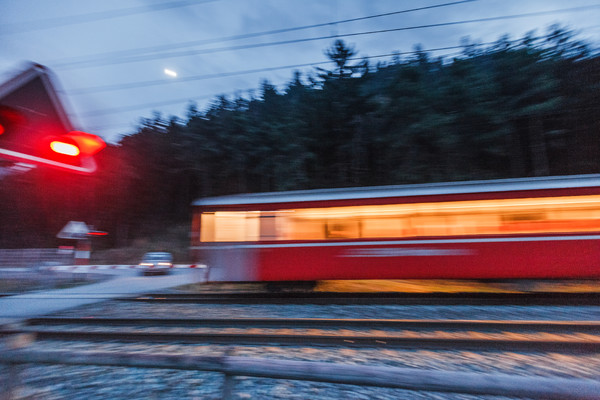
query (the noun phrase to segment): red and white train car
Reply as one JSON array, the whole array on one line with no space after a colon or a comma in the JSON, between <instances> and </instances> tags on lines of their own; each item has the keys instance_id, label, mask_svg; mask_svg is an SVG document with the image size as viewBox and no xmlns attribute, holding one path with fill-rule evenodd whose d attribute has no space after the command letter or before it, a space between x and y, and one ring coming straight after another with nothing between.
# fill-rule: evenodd
<instances>
[{"instance_id":1,"label":"red and white train car","mask_svg":"<svg viewBox=\"0 0 600 400\"><path fill-rule=\"evenodd\" d=\"M483 279L600 278L600 175L571 176L334 189L248 194L199 199L193 203L192 248L198 261L208 264L210 281L310 281L332 279L399 279L420 278Z\"/></svg>"}]
</instances>

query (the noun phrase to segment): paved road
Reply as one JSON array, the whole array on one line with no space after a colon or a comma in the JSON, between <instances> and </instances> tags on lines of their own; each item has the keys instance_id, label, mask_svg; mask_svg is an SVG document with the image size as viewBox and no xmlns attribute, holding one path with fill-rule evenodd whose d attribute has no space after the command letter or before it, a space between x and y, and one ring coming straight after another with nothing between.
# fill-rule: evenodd
<instances>
[{"instance_id":1,"label":"paved road","mask_svg":"<svg viewBox=\"0 0 600 400\"><path fill-rule=\"evenodd\" d=\"M149 292L153 292L172 287L199 281L200 274L192 269L173 270L169 275L161 276L140 276L138 271L130 271L117 273L113 278L103 282L80 286L67 289L33 292L15 296L0 298L0 323L14 322L20 319L44 315L79 306L93 303L113 298Z\"/></svg>"}]
</instances>

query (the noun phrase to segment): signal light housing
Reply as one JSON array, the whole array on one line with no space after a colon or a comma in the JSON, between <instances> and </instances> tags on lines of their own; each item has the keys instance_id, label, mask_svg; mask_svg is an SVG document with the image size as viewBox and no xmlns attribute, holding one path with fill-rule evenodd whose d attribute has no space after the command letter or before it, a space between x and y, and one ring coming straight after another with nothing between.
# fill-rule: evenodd
<instances>
[{"instance_id":1,"label":"signal light housing","mask_svg":"<svg viewBox=\"0 0 600 400\"><path fill-rule=\"evenodd\" d=\"M84 132L78 131L73 131L67 134L51 138L49 145L52 150L57 153L70 156L92 156L101 150L106 147L106 143L98 136Z\"/></svg>"},{"instance_id":2,"label":"signal light housing","mask_svg":"<svg viewBox=\"0 0 600 400\"><path fill-rule=\"evenodd\" d=\"M106 143L98 136L83 132L73 130L71 123L52 81L50 71L39 64L32 64L29 68L6 82L0 84L0 157L23 162L53 167L72 172L88 174L94 172L97 167L93 156L106 147Z\"/></svg>"},{"instance_id":3,"label":"signal light housing","mask_svg":"<svg viewBox=\"0 0 600 400\"><path fill-rule=\"evenodd\" d=\"M18 161L37 164L85 174L94 172L97 168L93 156L101 150L106 147L106 143L98 136L83 132L75 131L61 135L47 135L43 136L32 134L20 141L14 142L2 140L5 135L7 139L20 138L20 132L15 132L8 128L0 137L0 157Z\"/></svg>"}]
</instances>

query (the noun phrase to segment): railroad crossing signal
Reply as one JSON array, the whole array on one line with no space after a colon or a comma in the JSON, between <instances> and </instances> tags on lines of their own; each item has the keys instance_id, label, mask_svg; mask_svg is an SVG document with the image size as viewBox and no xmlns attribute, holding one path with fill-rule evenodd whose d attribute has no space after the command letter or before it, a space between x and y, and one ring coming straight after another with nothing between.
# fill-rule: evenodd
<instances>
[{"instance_id":1,"label":"railroad crossing signal","mask_svg":"<svg viewBox=\"0 0 600 400\"><path fill-rule=\"evenodd\" d=\"M93 156L107 145L99 136L74 130L53 83L50 71L45 67L38 64L31 64L27 69L0 85L0 157L23 162L43 165L79 173L92 173L97 169Z\"/></svg>"},{"instance_id":2,"label":"railroad crossing signal","mask_svg":"<svg viewBox=\"0 0 600 400\"><path fill-rule=\"evenodd\" d=\"M57 238L64 239L88 239L91 237L104 236L108 235L108 232L95 229L95 227L80 221L69 221L61 230L57 235Z\"/></svg>"},{"instance_id":3,"label":"railroad crossing signal","mask_svg":"<svg viewBox=\"0 0 600 400\"><path fill-rule=\"evenodd\" d=\"M78 239L76 240L87 239L97 236L107 236L109 232L97 230L93 225L88 225L84 222L78 221L69 221L58 233L56 237L60 239Z\"/></svg>"},{"instance_id":4,"label":"railroad crossing signal","mask_svg":"<svg viewBox=\"0 0 600 400\"><path fill-rule=\"evenodd\" d=\"M78 221L69 221L57 235L58 238L65 239L82 239L86 238L90 231L89 227L84 222Z\"/></svg>"}]
</instances>

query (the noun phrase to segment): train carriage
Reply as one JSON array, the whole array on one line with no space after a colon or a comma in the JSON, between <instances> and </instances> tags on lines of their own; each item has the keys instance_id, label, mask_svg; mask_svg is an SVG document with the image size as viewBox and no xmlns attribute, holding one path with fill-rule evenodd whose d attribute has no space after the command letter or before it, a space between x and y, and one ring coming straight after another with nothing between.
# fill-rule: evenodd
<instances>
[{"instance_id":1,"label":"train carriage","mask_svg":"<svg viewBox=\"0 0 600 400\"><path fill-rule=\"evenodd\" d=\"M543 279L596 278L600 276L600 175L577 175L572 176L332 189L234 195L199 199L193 203L192 249L197 261L208 264L210 281L309 281L335 279Z\"/></svg>"}]
</instances>

